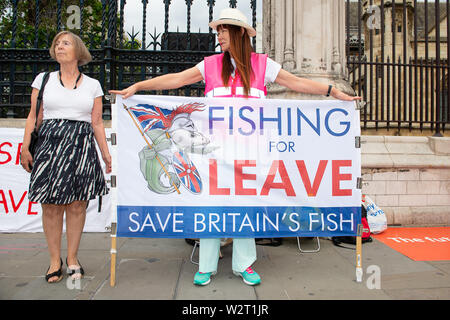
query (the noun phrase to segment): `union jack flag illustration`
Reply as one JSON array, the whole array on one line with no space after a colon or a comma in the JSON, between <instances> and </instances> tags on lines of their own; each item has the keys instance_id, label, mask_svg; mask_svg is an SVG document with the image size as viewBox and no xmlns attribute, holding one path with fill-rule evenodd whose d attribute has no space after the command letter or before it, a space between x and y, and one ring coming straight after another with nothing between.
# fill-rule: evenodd
<instances>
[{"instance_id":1,"label":"union jack flag illustration","mask_svg":"<svg viewBox=\"0 0 450 320\"><path fill-rule=\"evenodd\" d=\"M165 129L170 126L173 117L171 115L173 111L168 109L156 107L156 106L145 104L139 104L128 109L133 113L133 114L140 124L144 132L149 130L158 128L161 129Z\"/></svg>"},{"instance_id":2,"label":"union jack flag illustration","mask_svg":"<svg viewBox=\"0 0 450 320\"><path fill-rule=\"evenodd\" d=\"M128 108L133 114L140 124L142 128L145 132L151 129L163 129L165 130L171 127L174 117L179 114L186 113L190 114L195 111L202 111L203 104L199 103L192 103L188 104L185 104L177 107L173 110L157 107L152 105L144 104L139 104L135 106Z\"/></svg>"},{"instance_id":3,"label":"union jack flag illustration","mask_svg":"<svg viewBox=\"0 0 450 320\"><path fill-rule=\"evenodd\" d=\"M202 189L202 183L200 175L195 166L187 156L181 151L176 151L173 156L173 166L177 175L184 186L190 191L195 194L201 193Z\"/></svg>"}]
</instances>

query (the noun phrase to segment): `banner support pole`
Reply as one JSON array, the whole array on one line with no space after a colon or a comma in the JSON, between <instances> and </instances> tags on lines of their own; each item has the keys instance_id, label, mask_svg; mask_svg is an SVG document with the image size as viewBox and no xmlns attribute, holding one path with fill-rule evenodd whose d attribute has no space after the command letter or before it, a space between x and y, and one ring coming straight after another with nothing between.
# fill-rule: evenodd
<instances>
[{"instance_id":1,"label":"banner support pole","mask_svg":"<svg viewBox=\"0 0 450 320\"><path fill-rule=\"evenodd\" d=\"M363 226L362 224L358 224L357 228L356 247L356 282L362 282L363 271L362 266L362 236Z\"/></svg>"},{"instance_id":2,"label":"banner support pole","mask_svg":"<svg viewBox=\"0 0 450 320\"><path fill-rule=\"evenodd\" d=\"M117 125L117 111L116 96L117 95L113 94L108 97L111 102L111 117L112 123L111 146L112 165L111 176L111 244L111 248L110 255L111 253L110 266L110 286L113 287L115 286L116 278L116 272L117 240L117 157L117 139L116 135L118 126Z\"/></svg>"},{"instance_id":3,"label":"banner support pole","mask_svg":"<svg viewBox=\"0 0 450 320\"><path fill-rule=\"evenodd\" d=\"M111 226L111 255L110 276L110 286L113 287L115 286L116 270L116 264L117 246L116 227L116 223L112 223Z\"/></svg>"}]
</instances>

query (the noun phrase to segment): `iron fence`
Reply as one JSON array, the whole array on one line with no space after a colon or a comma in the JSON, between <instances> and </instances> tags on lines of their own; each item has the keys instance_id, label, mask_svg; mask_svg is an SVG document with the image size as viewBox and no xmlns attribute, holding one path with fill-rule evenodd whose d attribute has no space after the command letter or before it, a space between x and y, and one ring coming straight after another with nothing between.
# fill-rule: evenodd
<instances>
[{"instance_id":1,"label":"iron fence","mask_svg":"<svg viewBox=\"0 0 450 320\"><path fill-rule=\"evenodd\" d=\"M173 0L160 0L164 6L164 32L158 33L155 28L152 33L147 31L147 15L155 1L141 0L142 9L141 14L142 18L140 30L128 32L124 30L124 15L127 4L126 0L97 0L54 1L53 6L49 6L47 1L34 0L30 1L11 0L9 8L1 12L3 29L0 29L0 118L26 118L29 111L31 91L30 84L38 73L50 70L57 70L58 64L51 59L48 51L54 36L60 31L69 28L62 22L70 19L70 4L79 9L80 19L78 29L71 30L81 37L89 49L93 57L93 61L79 69L84 73L99 80L105 93L110 89L124 88L138 81L172 72L178 72L195 65L205 57L215 53L218 44L211 28L206 32L194 32L190 29L192 0L185 0L187 32L169 32L170 11ZM202 96L204 91L204 85L201 82L175 90L150 91L151 94ZM252 15L252 24L256 28L256 0L242 1L242 6L248 5ZM212 22L216 0L202 0L208 9L208 20ZM111 114L109 101L104 100L104 119L110 119ZM98 24L88 24L88 14L94 15L97 8ZM43 16L44 12L49 20L53 19L56 28L43 25ZM237 0L229 0L227 6L237 8ZM23 21L30 17L34 19L32 23ZM47 4L45 13L42 5ZM24 1L28 3L24 6L20 6ZM88 7L89 2L94 8Z\"/></svg>"},{"instance_id":2,"label":"iron fence","mask_svg":"<svg viewBox=\"0 0 450 320\"><path fill-rule=\"evenodd\" d=\"M142 21L136 21L139 31L124 31L125 10L130 4L125 0L9 0L10 6L1 12L0 37L0 118L24 118L28 115L31 90L30 83L39 72L56 69L58 65L49 56L48 49L54 34L67 27L63 22L68 20L68 5L75 5L80 11L79 27L75 31L81 36L93 55L93 61L82 69L86 74L99 80L105 92L112 88L123 88L137 81L171 72L181 71L194 65L205 57L216 52L217 43L211 29L205 32L193 32L191 25L193 4L201 1L207 8L208 20L212 21L218 0L183 0L186 16L186 30L182 32L169 31L172 0L140 0ZM448 126L450 119L448 103L450 96L448 76L449 72L448 59L449 1L429 0L346 0L346 37L348 80L355 90L368 103L361 113L361 129L414 130L431 130L436 135L440 135ZM148 30L148 15L157 3L164 6L164 17L150 17L164 20L162 31ZM180 89L149 93L154 94L189 95L203 96L204 85L200 82ZM246 8L252 15L252 24L256 29L257 0L241 0L239 9ZM110 103L105 100L104 119L110 119ZM237 7L237 0L224 1L228 7ZM97 15L98 23L89 22Z\"/></svg>"},{"instance_id":3,"label":"iron fence","mask_svg":"<svg viewBox=\"0 0 450 320\"><path fill-rule=\"evenodd\" d=\"M361 113L362 129L376 128L383 128L397 130L430 129L438 137L450 122L450 111L448 104L450 95L448 77L449 71L448 56L449 58L448 32L450 28L449 13L449 1L421 1L399 0L393 1L381 0L359 1L355 2L347 0L347 62L349 69L349 81L358 94L367 102L367 106ZM351 19L356 16L361 19Z\"/></svg>"}]
</instances>

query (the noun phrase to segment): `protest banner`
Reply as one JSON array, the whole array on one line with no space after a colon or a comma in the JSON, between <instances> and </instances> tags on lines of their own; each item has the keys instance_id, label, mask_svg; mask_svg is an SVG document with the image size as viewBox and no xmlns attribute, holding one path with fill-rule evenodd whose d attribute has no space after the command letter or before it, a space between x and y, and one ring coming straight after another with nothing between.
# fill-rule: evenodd
<instances>
[{"instance_id":1,"label":"protest banner","mask_svg":"<svg viewBox=\"0 0 450 320\"><path fill-rule=\"evenodd\" d=\"M41 205L37 203L29 201L28 196L28 191L30 174L23 169L20 163L20 154L22 145L24 130L23 128L0 128L0 232L7 232L11 233L20 232L43 232L42 223L42 212ZM90 201L88 206L85 225L83 232L105 232L111 223L111 210L110 206L109 195L102 196L101 207L98 198ZM107 129L107 134L109 134L110 129Z\"/></svg>"},{"instance_id":2,"label":"protest banner","mask_svg":"<svg viewBox=\"0 0 450 320\"><path fill-rule=\"evenodd\" d=\"M361 173L360 149L354 144L360 135L359 114L354 102L335 101L313 101L262 99L214 99L190 97L136 95L125 100L118 96L114 108L117 138L117 237L189 238L332 236L355 235L361 219L361 191L357 186Z\"/></svg>"}]
</instances>

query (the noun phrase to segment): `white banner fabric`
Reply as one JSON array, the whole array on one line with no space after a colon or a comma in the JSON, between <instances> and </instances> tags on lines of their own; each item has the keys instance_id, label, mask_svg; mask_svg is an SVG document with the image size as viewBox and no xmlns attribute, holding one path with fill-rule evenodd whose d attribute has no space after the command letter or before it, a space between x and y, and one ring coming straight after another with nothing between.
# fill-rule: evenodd
<instances>
[{"instance_id":1,"label":"white banner fabric","mask_svg":"<svg viewBox=\"0 0 450 320\"><path fill-rule=\"evenodd\" d=\"M42 225L42 212L40 204L32 202L28 200L28 191L30 174L25 171L20 164L20 152L23 139L23 135L24 129L14 128L0 128L0 232L6 233L25 232L43 232ZM111 216L110 197L107 195L102 197L101 212L98 212L98 198L89 202L84 232L105 232L107 227L111 225ZM111 130L107 128L107 136ZM101 161L103 170L105 164ZM65 230L65 221L64 223L64 232ZM106 175L106 179L110 178Z\"/></svg>"},{"instance_id":2,"label":"white banner fabric","mask_svg":"<svg viewBox=\"0 0 450 320\"><path fill-rule=\"evenodd\" d=\"M162 237L291 236L302 234L337 235L355 234L361 207L361 190L357 188L357 180L361 175L360 149L355 147L355 138L360 136L359 115L354 102L332 101L312 101L261 99L214 99L190 97L136 95L125 100L117 96L114 112L117 116L118 192L118 236Z\"/></svg>"}]
</instances>

